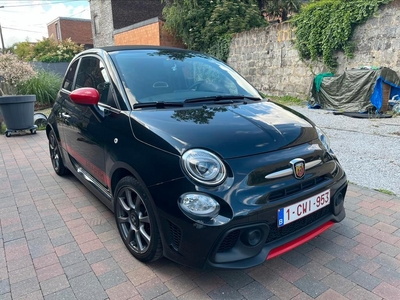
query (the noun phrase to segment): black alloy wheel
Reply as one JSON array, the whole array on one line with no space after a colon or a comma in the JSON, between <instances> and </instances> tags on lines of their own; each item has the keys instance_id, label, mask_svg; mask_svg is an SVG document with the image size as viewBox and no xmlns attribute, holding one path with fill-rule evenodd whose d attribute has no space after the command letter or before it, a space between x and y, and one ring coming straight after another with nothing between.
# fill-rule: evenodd
<instances>
[{"instance_id":1,"label":"black alloy wheel","mask_svg":"<svg viewBox=\"0 0 400 300\"><path fill-rule=\"evenodd\" d=\"M115 216L119 232L121 237L129 251L139 260L145 262L154 261L162 256L162 250L161 241L154 213L150 202L145 190L139 182L132 177L125 177L117 184L115 196Z\"/></svg>"},{"instance_id":2,"label":"black alloy wheel","mask_svg":"<svg viewBox=\"0 0 400 300\"><path fill-rule=\"evenodd\" d=\"M51 130L49 134L49 147L50 157L52 162L53 168L56 173L61 176L66 174L68 171L65 167L61 157L60 150L56 136L53 130Z\"/></svg>"}]
</instances>

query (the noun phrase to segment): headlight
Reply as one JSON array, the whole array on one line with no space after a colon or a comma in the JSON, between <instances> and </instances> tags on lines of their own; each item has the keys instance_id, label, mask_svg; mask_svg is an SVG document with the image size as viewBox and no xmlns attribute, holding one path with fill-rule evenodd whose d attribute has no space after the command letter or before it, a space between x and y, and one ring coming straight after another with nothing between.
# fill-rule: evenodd
<instances>
[{"instance_id":1,"label":"headlight","mask_svg":"<svg viewBox=\"0 0 400 300\"><path fill-rule=\"evenodd\" d=\"M218 215L220 207L219 203L215 200L207 195L199 194L184 194L179 200L179 205L185 214L187 214L190 218L194 219L203 218L212 218Z\"/></svg>"},{"instance_id":2,"label":"headlight","mask_svg":"<svg viewBox=\"0 0 400 300\"><path fill-rule=\"evenodd\" d=\"M316 126L316 128L315 126L318 136L318 137L328 152L332 152L331 148L330 147L330 142L328 137L320 128Z\"/></svg>"},{"instance_id":3,"label":"headlight","mask_svg":"<svg viewBox=\"0 0 400 300\"><path fill-rule=\"evenodd\" d=\"M212 153L208 151L200 149L192 149L185 152L182 157L183 168L188 174L192 178L198 182L206 185L213 186L218 185L224 181L226 177L226 170L224 165L218 157Z\"/></svg>"}]
</instances>

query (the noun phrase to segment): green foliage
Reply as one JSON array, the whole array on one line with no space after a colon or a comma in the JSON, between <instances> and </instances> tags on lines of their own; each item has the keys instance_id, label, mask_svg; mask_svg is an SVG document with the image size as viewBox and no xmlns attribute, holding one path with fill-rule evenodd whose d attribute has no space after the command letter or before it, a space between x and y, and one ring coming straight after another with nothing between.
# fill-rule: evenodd
<instances>
[{"instance_id":1,"label":"green foliage","mask_svg":"<svg viewBox=\"0 0 400 300\"><path fill-rule=\"evenodd\" d=\"M17 43L13 45L14 50L13 51L18 57L20 59L25 61L29 61L32 56L33 52L33 48L34 48L33 44L32 44L27 41L23 42Z\"/></svg>"},{"instance_id":2,"label":"green foliage","mask_svg":"<svg viewBox=\"0 0 400 300\"><path fill-rule=\"evenodd\" d=\"M284 105L288 106L289 105L295 105L302 106L307 102L304 100L302 100L298 98L287 95L285 96L280 97L278 96L269 96L264 98L270 98L273 102Z\"/></svg>"},{"instance_id":3,"label":"green foliage","mask_svg":"<svg viewBox=\"0 0 400 300\"><path fill-rule=\"evenodd\" d=\"M69 62L75 55L84 50L83 46L75 43L70 39L65 40L61 42L55 40L51 38L43 38L42 40L33 45L28 42L17 43L14 51L20 59L27 61L37 61L50 63L55 62Z\"/></svg>"},{"instance_id":4,"label":"green foliage","mask_svg":"<svg viewBox=\"0 0 400 300\"><path fill-rule=\"evenodd\" d=\"M275 18L281 18L282 21L286 21L288 17L289 14L294 13L299 11L300 9L301 4L299 0L259 0L259 4L262 9L270 16L274 17Z\"/></svg>"},{"instance_id":5,"label":"green foliage","mask_svg":"<svg viewBox=\"0 0 400 300\"><path fill-rule=\"evenodd\" d=\"M301 58L314 60L322 56L324 64L332 71L336 69L337 65L337 61L334 57L334 52L338 50L344 51L347 57L351 58L354 50L354 44L349 42L351 38L356 25L364 22L374 14L378 9L380 5L389 3L394 0L317 0L307 5L303 6L299 14L295 16L293 21L296 28L296 47Z\"/></svg>"},{"instance_id":6,"label":"green foliage","mask_svg":"<svg viewBox=\"0 0 400 300\"><path fill-rule=\"evenodd\" d=\"M17 89L19 94L23 94L28 95L32 94L36 95L36 101L40 104L44 106L49 106L53 104L56 97L58 91L61 85L62 79L58 74L41 70L36 75L25 81L17 85Z\"/></svg>"},{"instance_id":7,"label":"green foliage","mask_svg":"<svg viewBox=\"0 0 400 300\"><path fill-rule=\"evenodd\" d=\"M167 30L182 39L189 49L210 53L220 59L224 60L228 57L230 43L232 34L258 27L266 24L260 13L256 0L178 0L170 1L164 0L166 3L163 13L166 20L165 27Z\"/></svg>"}]
</instances>

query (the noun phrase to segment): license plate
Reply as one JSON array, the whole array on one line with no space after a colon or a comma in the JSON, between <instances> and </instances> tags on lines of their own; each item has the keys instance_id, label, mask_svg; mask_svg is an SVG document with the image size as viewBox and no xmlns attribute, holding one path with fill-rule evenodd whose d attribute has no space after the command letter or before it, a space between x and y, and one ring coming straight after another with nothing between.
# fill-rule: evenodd
<instances>
[{"instance_id":1,"label":"license plate","mask_svg":"<svg viewBox=\"0 0 400 300\"><path fill-rule=\"evenodd\" d=\"M281 227L304 217L330 204L330 190L326 190L326 191L297 203L291 205L278 210L278 227Z\"/></svg>"}]
</instances>

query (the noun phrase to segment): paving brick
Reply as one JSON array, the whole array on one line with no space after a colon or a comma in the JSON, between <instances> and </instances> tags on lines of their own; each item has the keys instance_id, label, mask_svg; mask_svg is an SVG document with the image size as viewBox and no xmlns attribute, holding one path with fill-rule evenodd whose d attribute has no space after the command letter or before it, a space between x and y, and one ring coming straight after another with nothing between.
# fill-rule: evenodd
<instances>
[{"instance_id":1,"label":"paving brick","mask_svg":"<svg viewBox=\"0 0 400 300\"><path fill-rule=\"evenodd\" d=\"M311 261L311 259L303 254L295 250L291 250L293 251L290 251L281 256L281 258L290 264L298 268L299 268L305 265Z\"/></svg>"},{"instance_id":2,"label":"paving brick","mask_svg":"<svg viewBox=\"0 0 400 300\"><path fill-rule=\"evenodd\" d=\"M348 299L337 292L331 289L329 289L316 298L318 300L344 300Z\"/></svg>"},{"instance_id":3,"label":"paving brick","mask_svg":"<svg viewBox=\"0 0 400 300\"><path fill-rule=\"evenodd\" d=\"M153 270L160 279L164 282L181 275L182 274L182 270L178 267L178 265L167 260L165 264L164 262L160 267L154 267Z\"/></svg>"},{"instance_id":4,"label":"paving brick","mask_svg":"<svg viewBox=\"0 0 400 300\"><path fill-rule=\"evenodd\" d=\"M154 272L148 267L146 266L144 266L140 268L130 272L126 274L126 275L132 283L134 286L138 286L152 279L156 278L156 276Z\"/></svg>"},{"instance_id":5,"label":"paving brick","mask_svg":"<svg viewBox=\"0 0 400 300\"><path fill-rule=\"evenodd\" d=\"M7 242L22 238L25 238L25 232L22 230L18 230L10 232L4 234L3 237L4 242Z\"/></svg>"},{"instance_id":6,"label":"paving brick","mask_svg":"<svg viewBox=\"0 0 400 300\"><path fill-rule=\"evenodd\" d=\"M377 233L379 232L379 230L374 228L371 226L365 224L361 224L357 226L354 228L361 232L365 234L365 235L372 236Z\"/></svg>"},{"instance_id":7,"label":"paving brick","mask_svg":"<svg viewBox=\"0 0 400 300\"><path fill-rule=\"evenodd\" d=\"M121 269L117 268L105 273L97 276L98 279L105 290L106 290L115 286L119 284L127 281L128 279Z\"/></svg>"},{"instance_id":8,"label":"paving brick","mask_svg":"<svg viewBox=\"0 0 400 300\"><path fill-rule=\"evenodd\" d=\"M390 269L395 270L399 269L400 267L400 261L397 259L389 256L383 253L381 253L373 259L373 262L377 263L381 265L385 266Z\"/></svg>"},{"instance_id":9,"label":"paving brick","mask_svg":"<svg viewBox=\"0 0 400 300\"><path fill-rule=\"evenodd\" d=\"M264 285L264 286L268 286L272 284L279 279L279 276L275 276L275 274L268 268L264 265L261 265L248 272L248 275L258 282Z\"/></svg>"},{"instance_id":10,"label":"paving brick","mask_svg":"<svg viewBox=\"0 0 400 300\"><path fill-rule=\"evenodd\" d=\"M390 256L394 257L400 254L400 249L398 246L394 246L384 242L382 242L373 247L375 249Z\"/></svg>"},{"instance_id":11,"label":"paving brick","mask_svg":"<svg viewBox=\"0 0 400 300\"><path fill-rule=\"evenodd\" d=\"M198 286L206 293L208 293L221 287L226 284L226 282L214 273L209 272L201 275L200 276L193 279L193 282Z\"/></svg>"},{"instance_id":12,"label":"paving brick","mask_svg":"<svg viewBox=\"0 0 400 300\"><path fill-rule=\"evenodd\" d=\"M107 293L110 300L124 300L129 299L134 296L138 295L138 292L134 286L129 282L124 282L120 284L106 290Z\"/></svg>"},{"instance_id":13,"label":"paving brick","mask_svg":"<svg viewBox=\"0 0 400 300\"><path fill-rule=\"evenodd\" d=\"M374 247L376 245L381 241L371 236L369 236L363 233L360 233L360 234L353 238L353 240L354 240L365 245L370 247Z\"/></svg>"},{"instance_id":14,"label":"paving brick","mask_svg":"<svg viewBox=\"0 0 400 300\"><path fill-rule=\"evenodd\" d=\"M177 299L182 300L197 300L201 299L206 300L211 299L203 290L199 288L196 288L182 295ZM257 300L257 298L254 298L254 300Z\"/></svg>"},{"instance_id":15,"label":"paving brick","mask_svg":"<svg viewBox=\"0 0 400 300\"><path fill-rule=\"evenodd\" d=\"M360 244L351 249L351 251L357 254L367 258L370 259L372 259L381 253L377 250L368 246L361 244Z\"/></svg>"},{"instance_id":16,"label":"paving brick","mask_svg":"<svg viewBox=\"0 0 400 300\"><path fill-rule=\"evenodd\" d=\"M272 270L286 280L293 283L295 281L306 275L303 271L296 267L288 263L279 257L279 258L274 259L266 262L266 266Z\"/></svg>"},{"instance_id":17,"label":"paving brick","mask_svg":"<svg viewBox=\"0 0 400 300\"><path fill-rule=\"evenodd\" d=\"M351 228L341 225L343 226L339 226L334 229L335 232L350 239L354 238L356 236L361 232L356 229L357 228Z\"/></svg>"},{"instance_id":18,"label":"paving brick","mask_svg":"<svg viewBox=\"0 0 400 300\"><path fill-rule=\"evenodd\" d=\"M85 258L81 251L74 251L76 252L72 252L59 257L60 262L61 264L64 268L68 266L72 265L85 260Z\"/></svg>"},{"instance_id":19,"label":"paving brick","mask_svg":"<svg viewBox=\"0 0 400 300\"><path fill-rule=\"evenodd\" d=\"M288 299L290 299L296 296L302 292L300 289L293 284L280 277L277 277L275 281L266 283L265 287L278 297L283 300ZM304 277L300 279L304 281Z\"/></svg>"},{"instance_id":20,"label":"paving brick","mask_svg":"<svg viewBox=\"0 0 400 300\"><path fill-rule=\"evenodd\" d=\"M77 299L82 300L87 300L91 299L95 300L99 300L108 298L108 297L100 283L94 274L91 272L74 278L69 281L72 289Z\"/></svg>"},{"instance_id":21,"label":"paving brick","mask_svg":"<svg viewBox=\"0 0 400 300\"><path fill-rule=\"evenodd\" d=\"M152 299L157 297L167 292L168 292L168 288L165 285L160 279L156 278L154 278L136 287L141 296L145 299Z\"/></svg>"},{"instance_id":22,"label":"paving brick","mask_svg":"<svg viewBox=\"0 0 400 300\"><path fill-rule=\"evenodd\" d=\"M238 290L239 293L245 297L245 299L258 300L268 299L274 295L262 285L260 283L253 281L245 286Z\"/></svg>"},{"instance_id":23,"label":"paving brick","mask_svg":"<svg viewBox=\"0 0 400 300\"><path fill-rule=\"evenodd\" d=\"M97 276L101 275L115 269L119 268L118 264L116 262L113 258L109 258L102 261L92 264L91 266L93 270L96 275Z\"/></svg>"},{"instance_id":24,"label":"paving brick","mask_svg":"<svg viewBox=\"0 0 400 300\"><path fill-rule=\"evenodd\" d=\"M339 274L343 276L343 277L347 277L356 271L358 269L338 258L336 258L326 264L325 265L326 267Z\"/></svg>"},{"instance_id":25,"label":"paving brick","mask_svg":"<svg viewBox=\"0 0 400 300\"><path fill-rule=\"evenodd\" d=\"M332 271L321 264L317 262L313 261L312 261L305 265L306 266L301 267L302 272L303 271L309 276L315 279L316 280L320 280L332 273Z\"/></svg>"},{"instance_id":26,"label":"paving brick","mask_svg":"<svg viewBox=\"0 0 400 300\"><path fill-rule=\"evenodd\" d=\"M382 231L379 231L372 236L382 241L392 245L396 244L400 239L400 238L390 234Z\"/></svg>"},{"instance_id":27,"label":"paving brick","mask_svg":"<svg viewBox=\"0 0 400 300\"><path fill-rule=\"evenodd\" d=\"M338 245L343 247L347 249L350 249L358 245L359 243L353 239L342 235L340 235L338 236L332 240L332 241Z\"/></svg>"},{"instance_id":28,"label":"paving brick","mask_svg":"<svg viewBox=\"0 0 400 300\"><path fill-rule=\"evenodd\" d=\"M394 226L381 222L379 222L372 226L375 228L381 231L388 233L392 233L398 229Z\"/></svg>"},{"instance_id":29,"label":"paving brick","mask_svg":"<svg viewBox=\"0 0 400 300\"><path fill-rule=\"evenodd\" d=\"M381 267L381 265L370 260L366 258L361 256L357 256L356 258L351 261L350 260L350 264L364 271L365 272L370 274Z\"/></svg>"},{"instance_id":30,"label":"paving brick","mask_svg":"<svg viewBox=\"0 0 400 300\"><path fill-rule=\"evenodd\" d=\"M19 298L36 291L39 290L39 286L38 282L36 278L31 278L16 283L11 285L11 292L13 299L15 299Z\"/></svg>"},{"instance_id":31,"label":"paving brick","mask_svg":"<svg viewBox=\"0 0 400 300\"><path fill-rule=\"evenodd\" d=\"M382 280L361 270L358 270L352 274L348 277L348 279L362 287L370 291L371 291L382 282Z\"/></svg>"},{"instance_id":32,"label":"paving brick","mask_svg":"<svg viewBox=\"0 0 400 300\"><path fill-rule=\"evenodd\" d=\"M28 241L28 243L30 254L32 258L36 258L42 256L52 253L54 250L53 246L48 237L42 237L44 238L39 238Z\"/></svg>"},{"instance_id":33,"label":"paving brick","mask_svg":"<svg viewBox=\"0 0 400 300\"><path fill-rule=\"evenodd\" d=\"M103 243L98 239L97 239L90 241L79 245L79 246L81 250L84 254L100 249L104 247Z\"/></svg>"},{"instance_id":34,"label":"paving brick","mask_svg":"<svg viewBox=\"0 0 400 300\"><path fill-rule=\"evenodd\" d=\"M385 299L400 299L400 289L390 285L387 283L380 283L373 291L374 293L381 297Z\"/></svg>"},{"instance_id":35,"label":"paving brick","mask_svg":"<svg viewBox=\"0 0 400 300\"><path fill-rule=\"evenodd\" d=\"M40 285L43 295L48 295L57 292L66 288L69 287L69 283L65 275L58 275L60 276L53 277L47 280L40 282Z\"/></svg>"},{"instance_id":36,"label":"paving brick","mask_svg":"<svg viewBox=\"0 0 400 300\"><path fill-rule=\"evenodd\" d=\"M24 256L22 256L17 259L9 261L7 261L7 267L9 271L10 272L19 269L24 268L33 264L32 259L29 254Z\"/></svg>"},{"instance_id":37,"label":"paving brick","mask_svg":"<svg viewBox=\"0 0 400 300\"><path fill-rule=\"evenodd\" d=\"M356 217L355 216L354 220L369 226L372 226L379 222L378 221L368 216L362 215L360 215ZM357 227L356 228L357 230Z\"/></svg>"},{"instance_id":38,"label":"paving brick","mask_svg":"<svg viewBox=\"0 0 400 300\"><path fill-rule=\"evenodd\" d=\"M320 249L316 248L307 253L305 255L309 257L313 260L323 265L324 265L335 258L334 256L323 251Z\"/></svg>"},{"instance_id":39,"label":"paving brick","mask_svg":"<svg viewBox=\"0 0 400 300\"><path fill-rule=\"evenodd\" d=\"M383 266L373 272L372 275L378 278L379 278L389 284L396 287L400 287L400 273L397 271L390 269L386 267Z\"/></svg>"},{"instance_id":40,"label":"paving brick","mask_svg":"<svg viewBox=\"0 0 400 300\"><path fill-rule=\"evenodd\" d=\"M59 299L66 300L74 300L78 299L75 296L75 295L70 287L67 288L45 296L44 299L47 300L61 300Z\"/></svg>"},{"instance_id":41,"label":"paving brick","mask_svg":"<svg viewBox=\"0 0 400 300\"><path fill-rule=\"evenodd\" d=\"M55 247L55 251L58 257L77 251L80 251L80 249L77 243L75 241L66 244Z\"/></svg>"},{"instance_id":42,"label":"paving brick","mask_svg":"<svg viewBox=\"0 0 400 300\"><path fill-rule=\"evenodd\" d=\"M9 274L9 278L10 284L13 284L27 279L36 277L36 273L33 266L31 264L30 266L12 271Z\"/></svg>"},{"instance_id":43,"label":"paving brick","mask_svg":"<svg viewBox=\"0 0 400 300\"><path fill-rule=\"evenodd\" d=\"M70 243L75 241L74 237L69 233L67 234L53 238L52 237L51 242L53 246L53 247L57 247L65 244Z\"/></svg>"},{"instance_id":44,"label":"paving brick","mask_svg":"<svg viewBox=\"0 0 400 300\"><path fill-rule=\"evenodd\" d=\"M293 283L297 287L302 291L306 293L310 296L314 298L318 297L320 295L327 290L328 290L328 286L322 282L314 279L313 277L307 275Z\"/></svg>"},{"instance_id":45,"label":"paving brick","mask_svg":"<svg viewBox=\"0 0 400 300\"><path fill-rule=\"evenodd\" d=\"M357 285L350 280L338 274L333 273L329 275L322 280L322 282L332 289L339 293L343 295L348 292Z\"/></svg>"},{"instance_id":46,"label":"paving brick","mask_svg":"<svg viewBox=\"0 0 400 300\"><path fill-rule=\"evenodd\" d=\"M230 299L234 300L235 299L239 299L237 300L243 299L242 295L236 290L231 287L232 286L226 285L224 285L219 288L207 294L209 295L211 299L218 300L223 300Z\"/></svg>"},{"instance_id":47,"label":"paving brick","mask_svg":"<svg viewBox=\"0 0 400 300\"><path fill-rule=\"evenodd\" d=\"M91 272L92 270L90 266L87 261L82 261L64 268L64 271L69 281L72 278Z\"/></svg>"},{"instance_id":48,"label":"paving brick","mask_svg":"<svg viewBox=\"0 0 400 300\"><path fill-rule=\"evenodd\" d=\"M9 280L7 279L2 279L4 280L0 280L0 295L6 294L10 292L11 291L10 284Z\"/></svg>"}]
</instances>

